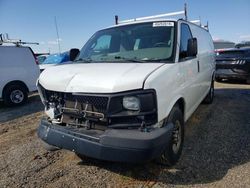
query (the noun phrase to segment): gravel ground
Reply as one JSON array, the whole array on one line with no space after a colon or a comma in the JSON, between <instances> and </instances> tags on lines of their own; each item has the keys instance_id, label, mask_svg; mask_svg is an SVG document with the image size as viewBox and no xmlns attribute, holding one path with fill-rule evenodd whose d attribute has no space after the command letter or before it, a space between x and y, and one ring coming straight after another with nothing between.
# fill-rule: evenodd
<instances>
[{"instance_id":1,"label":"gravel ground","mask_svg":"<svg viewBox=\"0 0 250 188\"><path fill-rule=\"evenodd\" d=\"M36 131L40 119L43 115L43 107L37 95L31 96L29 103L24 106L15 108L7 108L0 104L0 187L250 187L250 85L221 83L216 83L215 99L213 105L200 105L199 107L186 124L186 132L184 148L182 157L179 163L175 166L171 168L157 165L153 162L141 165L133 165L99 161L92 159L81 160L71 152L63 150L51 152L46 151L43 147L43 143L37 138Z\"/></svg>"}]
</instances>

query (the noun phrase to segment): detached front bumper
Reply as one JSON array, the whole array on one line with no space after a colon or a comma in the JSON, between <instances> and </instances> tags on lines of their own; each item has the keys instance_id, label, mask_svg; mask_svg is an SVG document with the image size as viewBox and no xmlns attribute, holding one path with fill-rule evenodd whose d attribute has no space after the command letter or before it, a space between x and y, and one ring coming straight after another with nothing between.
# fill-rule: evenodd
<instances>
[{"instance_id":1,"label":"detached front bumper","mask_svg":"<svg viewBox=\"0 0 250 188\"><path fill-rule=\"evenodd\" d=\"M123 129L109 129L100 134L94 130L88 130L78 131L74 129L49 123L45 118L41 120L40 125L38 129L38 136L44 141L51 145L61 148L73 151L73 152L102 160L125 162L132 162L137 163L149 161L159 156L170 141L172 136L173 124L169 124L162 128L158 128L154 129L149 132L142 132L136 129L131 130Z\"/></svg>"}]
</instances>

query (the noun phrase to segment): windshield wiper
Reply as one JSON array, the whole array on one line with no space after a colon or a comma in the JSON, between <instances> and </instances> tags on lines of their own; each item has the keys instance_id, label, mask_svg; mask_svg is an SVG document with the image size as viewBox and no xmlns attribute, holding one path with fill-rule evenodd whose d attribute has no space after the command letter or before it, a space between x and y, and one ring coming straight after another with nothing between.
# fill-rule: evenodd
<instances>
[{"instance_id":1,"label":"windshield wiper","mask_svg":"<svg viewBox=\"0 0 250 188\"><path fill-rule=\"evenodd\" d=\"M92 59L89 58L85 59L81 58L73 61L76 62L81 62L88 63L92 62Z\"/></svg>"},{"instance_id":2,"label":"windshield wiper","mask_svg":"<svg viewBox=\"0 0 250 188\"><path fill-rule=\"evenodd\" d=\"M148 62L169 62L168 59L161 59L154 58L150 59L147 59Z\"/></svg>"},{"instance_id":3,"label":"windshield wiper","mask_svg":"<svg viewBox=\"0 0 250 188\"><path fill-rule=\"evenodd\" d=\"M134 58L128 58L120 56L115 56L115 59L121 59L125 61L131 62L144 63L145 61Z\"/></svg>"}]
</instances>

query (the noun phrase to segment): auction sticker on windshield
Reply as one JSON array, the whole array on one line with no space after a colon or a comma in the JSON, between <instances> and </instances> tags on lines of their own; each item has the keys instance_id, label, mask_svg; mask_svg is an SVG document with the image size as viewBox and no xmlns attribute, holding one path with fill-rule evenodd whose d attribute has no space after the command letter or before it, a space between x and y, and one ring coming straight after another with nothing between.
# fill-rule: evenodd
<instances>
[{"instance_id":1,"label":"auction sticker on windshield","mask_svg":"<svg viewBox=\"0 0 250 188\"><path fill-rule=\"evenodd\" d=\"M154 22L153 25L153 27L165 27L174 26L174 23L172 22Z\"/></svg>"}]
</instances>

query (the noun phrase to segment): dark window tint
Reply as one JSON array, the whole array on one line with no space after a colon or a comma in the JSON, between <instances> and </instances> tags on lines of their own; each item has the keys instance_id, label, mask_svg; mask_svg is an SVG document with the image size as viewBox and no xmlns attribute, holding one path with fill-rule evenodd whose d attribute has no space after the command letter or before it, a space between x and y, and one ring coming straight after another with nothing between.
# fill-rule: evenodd
<instances>
[{"instance_id":1,"label":"dark window tint","mask_svg":"<svg viewBox=\"0 0 250 188\"><path fill-rule=\"evenodd\" d=\"M191 33L188 25L186 24L181 24L181 34L180 49L180 56L178 57L183 58L187 57L187 52L188 40L192 38L192 34Z\"/></svg>"}]
</instances>

